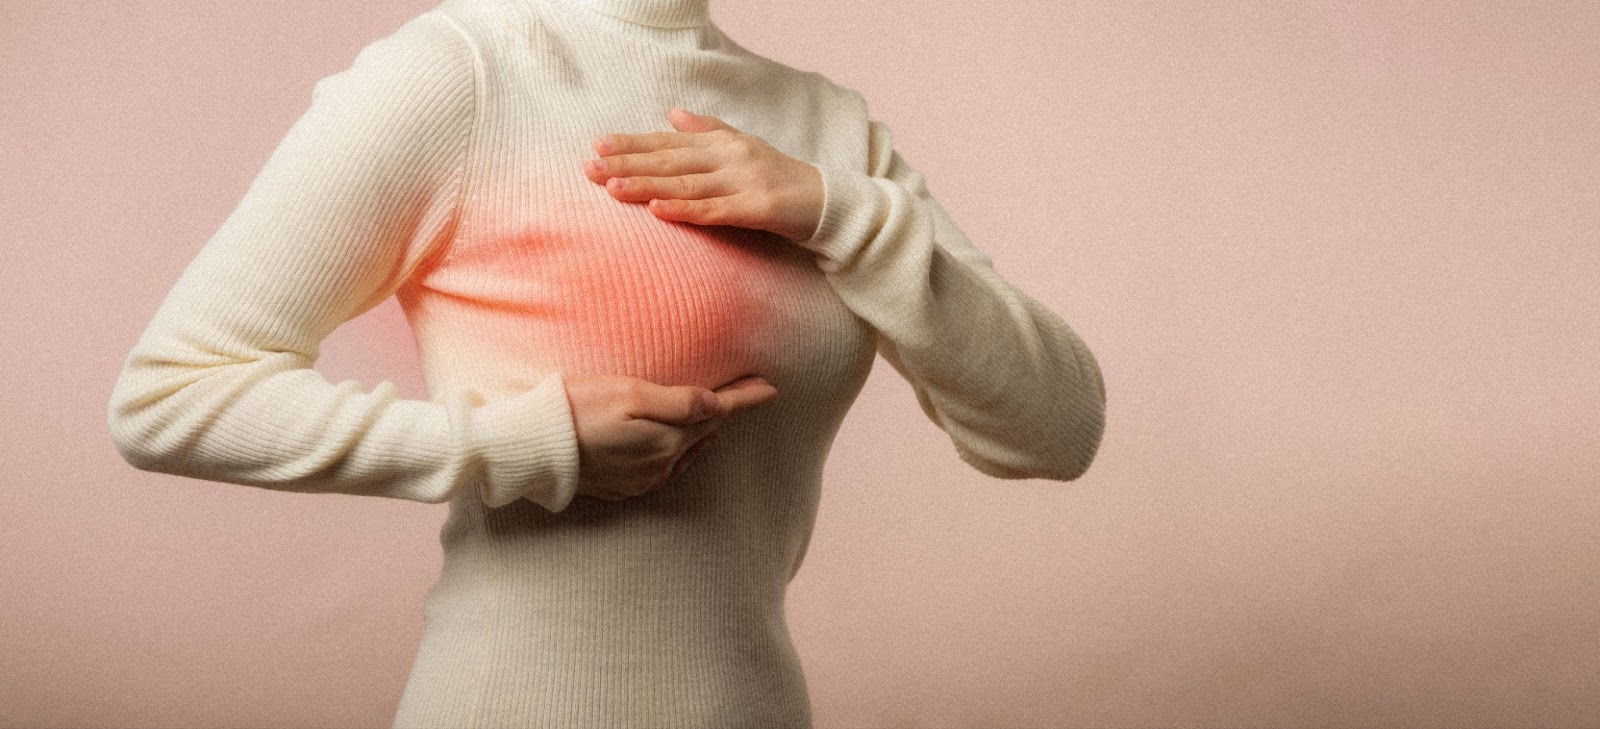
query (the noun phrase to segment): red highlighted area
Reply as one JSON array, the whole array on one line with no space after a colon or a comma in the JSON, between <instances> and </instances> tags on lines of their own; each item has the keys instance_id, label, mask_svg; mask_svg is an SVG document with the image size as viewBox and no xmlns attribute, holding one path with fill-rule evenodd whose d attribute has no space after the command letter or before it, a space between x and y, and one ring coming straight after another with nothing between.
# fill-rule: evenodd
<instances>
[{"instance_id":1,"label":"red highlighted area","mask_svg":"<svg viewBox=\"0 0 1600 729\"><path fill-rule=\"evenodd\" d=\"M465 236L402 297L430 366L479 382L473 373L529 372L527 386L549 369L572 374L625 374L668 385L689 384L712 387L767 370L774 343L783 340L779 298L815 267L809 253L772 234L724 226L710 227L660 221L641 206L602 200L599 207L585 200L494 235ZM596 214L579 215L587 204Z\"/></svg>"}]
</instances>

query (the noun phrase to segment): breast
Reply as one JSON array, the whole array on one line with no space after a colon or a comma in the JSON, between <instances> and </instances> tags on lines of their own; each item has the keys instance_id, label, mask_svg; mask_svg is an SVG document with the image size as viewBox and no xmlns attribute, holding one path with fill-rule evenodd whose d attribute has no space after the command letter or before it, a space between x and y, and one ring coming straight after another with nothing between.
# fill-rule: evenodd
<instances>
[{"instance_id":1,"label":"breast","mask_svg":"<svg viewBox=\"0 0 1600 729\"><path fill-rule=\"evenodd\" d=\"M662 384L693 384L710 387L773 368L772 357L785 346L785 301L816 285L810 254L774 234L725 226L711 227L661 221L640 206L591 195L545 196L519 220L494 225L458 242L425 280L432 293L449 299L456 314L494 323L474 332L484 337L474 344L508 361L533 362L571 374L626 374Z\"/></svg>"}]
</instances>

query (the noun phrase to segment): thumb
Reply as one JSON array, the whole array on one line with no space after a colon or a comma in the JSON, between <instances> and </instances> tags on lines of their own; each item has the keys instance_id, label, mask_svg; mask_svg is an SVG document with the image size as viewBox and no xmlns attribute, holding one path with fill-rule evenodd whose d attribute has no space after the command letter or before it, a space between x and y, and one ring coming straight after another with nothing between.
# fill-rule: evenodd
<instances>
[{"instance_id":1,"label":"thumb","mask_svg":"<svg viewBox=\"0 0 1600 729\"><path fill-rule=\"evenodd\" d=\"M738 130L715 116L695 114L680 107L676 107L668 112L668 118L676 130L682 132L707 132L719 129L737 132Z\"/></svg>"},{"instance_id":2,"label":"thumb","mask_svg":"<svg viewBox=\"0 0 1600 729\"><path fill-rule=\"evenodd\" d=\"M633 402L628 410L629 417L648 419L671 425L688 426L708 419L719 418L725 414L723 406L714 392L705 388L686 385L678 386L665 386L641 379L641 398Z\"/></svg>"}]
</instances>

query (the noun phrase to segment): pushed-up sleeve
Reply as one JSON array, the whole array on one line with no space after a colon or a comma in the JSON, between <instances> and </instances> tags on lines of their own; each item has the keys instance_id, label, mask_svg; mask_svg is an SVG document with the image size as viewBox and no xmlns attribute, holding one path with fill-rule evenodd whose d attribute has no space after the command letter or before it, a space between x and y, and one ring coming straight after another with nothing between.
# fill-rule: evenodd
<instances>
[{"instance_id":1,"label":"pushed-up sleeve","mask_svg":"<svg viewBox=\"0 0 1600 729\"><path fill-rule=\"evenodd\" d=\"M389 298L416 270L450 245L464 194L476 126L478 65L475 47L455 22L434 9L361 50L350 67L316 82L308 109L286 134L236 207L178 278L124 362L106 410L110 434L122 458L138 469L285 491L367 495L440 503L469 489L493 508L525 497L555 512L564 509L576 490L578 452L571 414L560 373L515 396L484 404L454 393L429 401L402 399L390 380L369 389L350 379L335 385L313 368L322 341L333 329Z\"/></svg>"},{"instance_id":2,"label":"pushed-up sleeve","mask_svg":"<svg viewBox=\"0 0 1600 729\"><path fill-rule=\"evenodd\" d=\"M1071 481L1086 473L1096 453L1104 430L1106 397L1103 378L1094 355L1060 316L1002 279L989 256L974 246L929 193L923 178L894 150L890 131L882 122L869 121L868 170L822 168L825 199L820 224L812 237L798 244L817 254L817 264L844 303L876 330L878 352L911 384L923 412L951 438L961 459L986 475L1007 479L1038 478Z\"/></svg>"}]
</instances>

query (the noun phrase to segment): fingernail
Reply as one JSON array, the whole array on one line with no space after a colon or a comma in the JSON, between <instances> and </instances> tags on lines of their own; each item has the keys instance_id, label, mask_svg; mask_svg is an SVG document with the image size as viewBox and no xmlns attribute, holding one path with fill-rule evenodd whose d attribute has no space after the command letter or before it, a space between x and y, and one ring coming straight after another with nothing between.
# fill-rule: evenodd
<instances>
[{"instance_id":1,"label":"fingernail","mask_svg":"<svg viewBox=\"0 0 1600 729\"><path fill-rule=\"evenodd\" d=\"M602 149L608 151L612 149L615 143L614 139L610 134L597 138L596 143L597 146Z\"/></svg>"},{"instance_id":2,"label":"fingernail","mask_svg":"<svg viewBox=\"0 0 1600 729\"><path fill-rule=\"evenodd\" d=\"M704 417L713 412L717 404L717 399L714 393L707 391L703 391L696 405L697 417Z\"/></svg>"}]
</instances>

